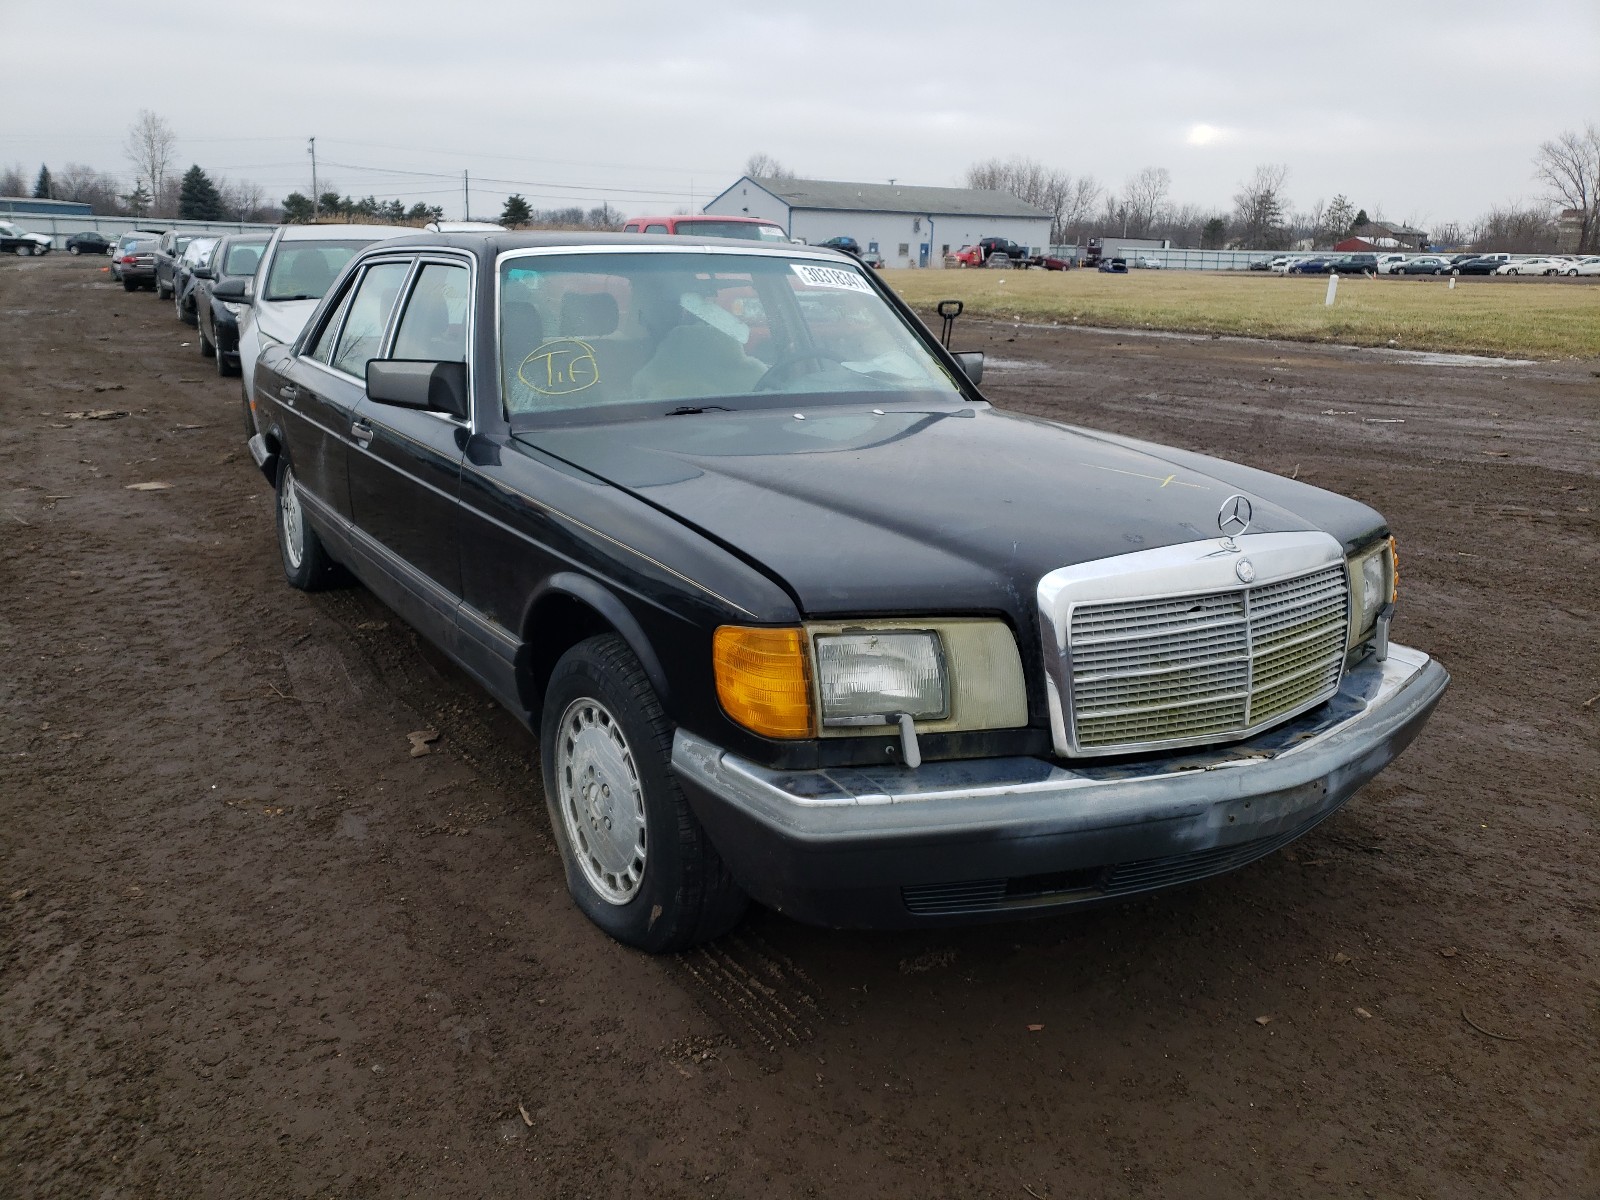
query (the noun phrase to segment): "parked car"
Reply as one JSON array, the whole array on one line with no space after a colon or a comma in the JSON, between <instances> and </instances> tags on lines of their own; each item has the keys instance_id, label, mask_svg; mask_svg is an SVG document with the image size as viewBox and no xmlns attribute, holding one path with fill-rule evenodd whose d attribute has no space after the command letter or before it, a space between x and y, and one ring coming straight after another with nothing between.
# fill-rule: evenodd
<instances>
[{"instance_id":1,"label":"parked car","mask_svg":"<svg viewBox=\"0 0 1600 1200\"><path fill-rule=\"evenodd\" d=\"M1548 257L1532 257L1508 261L1499 265L1495 273L1505 275L1553 275L1566 272L1566 264Z\"/></svg>"},{"instance_id":2,"label":"parked car","mask_svg":"<svg viewBox=\"0 0 1600 1200\"><path fill-rule=\"evenodd\" d=\"M114 273L128 292L147 287L153 290L156 286L155 265L158 241L152 240L136 240L126 244L119 242L121 252L114 261Z\"/></svg>"},{"instance_id":3,"label":"parked car","mask_svg":"<svg viewBox=\"0 0 1600 1200\"><path fill-rule=\"evenodd\" d=\"M155 267L156 271L155 289L158 299L167 299L173 295L175 273L178 261L195 235L190 233L175 231L168 231L160 236L157 246Z\"/></svg>"},{"instance_id":4,"label":"parked car","mask_svg":"<svg viewBox=\"0 0 1600 1200\"><path fill-rule=\"evenodd\" d=\"M193 291L195 269L209 262L212 253L220 239L214 236L197 236L190 241L174 267L172 292L176 315L180 321L192 326L197 324L196 312Z\"/></svg>"},{"instance_id":5,"label":"parked car","mask_svg":"<svg viewBox=\"0 0 1600 1200\"><path fill-rule=\"evenodd\" d=\"M111 260L110 273L113 279L120 281L120 265L122 257L128 252L129 248L140 241L158 242L162 235L159 231L141 230L130 230L118 235L109 253Z\"/></svg>"},{"instance_id":6,"label":"parked car","mask_svg":"<svg viewBox=\"0 0 1600 1200\"><path fill-rule=\"evenodd\" d=\"M0 221L0 253L10 253L23 256L48 254L53 246L51 238L46 235L29 232L9 221Z\"/></svg>"},{"instance_id":7,"label":"parked car","mask_svg":"<svg viewBox=\"0 0 1600 1200\"><path fill-rule=\"evenodd\" d=\"M1287 275L1294 264L1300 260L1290 256L1278 256L1271 260L1269 268L1273 274Z\"/></svg>"},{"instance_id":8,"label":"parked car","mask_svg":"<svg viewBox=\"0 0 1600 1200\"><path fill-rule=\"evenodd\" d=\"M624 226L624 232L646 233L704 237L723 237L773 243L788 244L791 240L783 228L770 220L735 216L700 215L649 216L629 219Z\"/></svg>"},{"instance_id":9,"label":"parked car","mask_svg":"<svg viewBox=\"0 0 1600 1200\"><path fill-rule=\"evenodd\" d=\"M1392 531L1374 509L1305 484L1205 456L997 411L982 399L982 354L949 354L872 270L836 254L799 247L663 247L657 239L577 234L411 235L361 250L294 340L261 352L253 459L276 490L275 527L287 582L313 590L345 566L539 736L545 797L571 897L610 936L650 951L678 950L729 929L749 896L799 919L835 926L920 926L1030 915L1194 881L1269 855L1334 812L1418 734L1449 680L1436 661L1387 639L1397 594Z\"/></svg>"},{"instance_id":10,"label":"parked car","mask_svg":"<svg viewBox=\"0 0 1600 1200\"><path fill-rule=\"evenodd\" d=\"M1097 270L1102 273L1128 273L1128 266L1125 258L1115 257L1111 258L1103 258L1098 262Z\"/></svg>"},{"instance_id":11,"label":"parked car","mask_svg":"<svg viewBox=\"0 0 1600 1200\"><path fill-rule=\"evenodd\" d=\"M1581 276L1600 275L1600 256L1586 256L1569 263L1566 270L1562 273L1568 276Z\"/></svg>"},{"instance_id":12,"label":"parked car","mask_svg":"<svg viewBox=\"0 0 1600 1200\"><path fill-rule=\"evenodd\" d=\"M1448 273L1452 264L1449 260L1438 256L1425 255L1408 259L1390 273L1407 275L1422 274L1439 275Z\"/></svg>"},{"instance_id":13,"label":"parked car","mask_svg":"<svg viewBox=\"0 0 1600 1200\"><path fill-rule=\"evenodd\" d=\"M980 247L972 245L966 245L959 248L952 256L960 267L972 267L983 266L984 256Z\"/></svg>"},{"instance_id":14,"label":"parked car","mask_svg":"<svg viewBox=\"0 0 1600 1200\"><path fill-rule=\"evenodd\" d=\"M1378 265L1377 255L1373 253L1350 253L1328 261L1328 273L1336 273L1342 275L1376 274Z\"/></svg>"},{"instance_id":15,"label":"parked car","mask_svg":"<svg viewBox=\"0 0 1600 1200\"><path fill-rule=\"evenodd\" d=\"M1151 257L1140 257L1135 259L1135 267L1142 269L1164 269L1164 263L1158 259Z\"/></svg>"},{"instance_id":16,"label":"parked car","mask_svg":"<svg viewBox=\"0 0 1600 1200\"><path fill-rule=\"evenodd\" d=\"M1043 267L1046 271L1064 271L1073 269L1075 265L1074 261L1070 256L1053 254L1048 252L1039 256L1036 261L1036 265Z\"/></svg>"},{"instance_id":17,"label":"parked car","mask_svg":"<svg viewBox=\"0 0 1600 1200\"><path fill-rule=\"evenodd\" d=\"M1451 275L1486 275L1493 274L1503 264L1500 259L1491 257L1479 257L1453 263L1449 269Z\"/></svg>"},{"instance_id":18,"label":"parked car","mask_svg":"<svg viewBox=\"0 0 1600 1200\"><path fill-rule=\"evenodd\" d=\"M242 400L247 431L253 431L252 382L256 360L263 346L292 342L346 263L362 248L396 234L398 227L371 225L281 225L271 236L253 280L231 279L213 286L213 299L248 306L237 318L239 327L238 346Z\"/></svg>"},{"instance_id":19,"label":"parked car","mask_svg":"<svg viewBox=\"0 0 1600 1200\"><path fill-rule=\"evenodd\" d=\"M1406 254L1391 253L1377 255L1377 274L1396 274L1407 258Z\"/></svg>"},{"instance_id":20,"label":"parked car","mask_svg":"<svg viewBox=\"0 0 1600 1200\"><path fill-rule=\"evenodd\" d=\"M997 237L981 238L977 245L983 255L984 261L988 262L997 253L1009 258L1015 265L1027 265L1029 258L1027 249L1008 239Z\"/></svg>"},{"instance_id":21,"label":"parked car","mask_svg":"<svg viewBox=\"0 0 1600 1200\"><path fill-rule=\"evenodd\" d=\"M1254 259L1248 265L1248 270L1267 272L1278 259Z\"/></svg>"},{"instance_id":22,"label":"parked car","mask_svg":"<svg viewBox=\"0 0 1600 1200\"><path fill-rule=\"evenodd\" d=\"M818 244L823 247L839 250L857 257L862 256L863 250L856 238L846 235L827 238Z\"/></svg>"},{"instance_id":23,"label":"parked car","mask_svg":"<svg viewBox=\"0 0 1600 1200\"><path fill-rule=\"evenodd\" d=\"M230 280L248 281L253 279L269 237L264 234L237 234L222 238L215 248L208 263L195 269L193 297L198 327L198 348L201 356L213 358L219 375L225 377L239 374L238 318L247 306L244 302L221 299L214 296L216 286Z\"/></svg>"},{"instance_id":24,"label":"parked car","mask_svg":"<svg viewBox=\"0 0 1600 1200\"><path fill-rule=\"evenodd\" d=\"M1325 257L1318 256L1297 259L1290 262L1286 270L1286 274L1328 274L1331 264L1331 260Z\"/></svg>"},{"instance_id":25,"label":"parked car","mask_svg":"<svg viewBox=\"0 0 1600 1200\"><path fill-rule=\"evenodd\" d=\"M96 231L83 231L70 235L65 242L65 247L69 254L75 255L86 254L107 254L112 248L115 242Z\"/></svg>"}]
</instances>

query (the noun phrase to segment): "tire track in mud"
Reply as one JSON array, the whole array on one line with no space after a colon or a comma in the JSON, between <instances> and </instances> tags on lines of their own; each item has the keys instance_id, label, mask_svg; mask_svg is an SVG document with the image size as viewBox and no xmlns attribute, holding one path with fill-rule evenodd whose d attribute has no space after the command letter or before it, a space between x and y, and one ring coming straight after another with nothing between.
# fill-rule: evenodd
<instances>
[{"instance_id":1,"label":"tire track in mud","mask_svg":"<svg viewBox=\"0 0 1600 1200\"><path fill-rule=\"evenodd\" d=\"M673 975L723 1033L767 1070L775 1070L786 1052L808 1045L822 1028L835 1023L820 990L804 969L756 934L735 932L713 943L686 951L673 961Z\"/></svg>"}]
</instances>

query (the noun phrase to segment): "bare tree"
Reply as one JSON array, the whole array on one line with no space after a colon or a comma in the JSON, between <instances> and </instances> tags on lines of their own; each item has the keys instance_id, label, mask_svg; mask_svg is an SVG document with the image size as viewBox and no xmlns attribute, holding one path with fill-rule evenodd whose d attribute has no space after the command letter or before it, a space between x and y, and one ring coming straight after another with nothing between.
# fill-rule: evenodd
<instances>
[{"instance_id":1,"label":"bare tree","mask_svg":"<svg viewBox=\"0 0 1600 1200\"><path fill-rule=\"evenodd\" d=\"M1288 173L1288 166L1281 164L1260 164L1249 180L1241 182L1239 192L1234 196L1235 212L1234 226L1238 233L1239 244L1246 249L1285 249L1288 242L1288 231L1285 224L1286 200L1284 189Z\"/></svg>"},{"instance_id":2,"label":"bare tree","mask_svg":"<svg viewBox=\"0 0 1600 1200\"><path fill-rule=\"evenodd\" d=\"M111 215L120 212L119 185L114 177L83 164L69 162L53 179L53 191L57 199L89 204L95 215Z\"/></svg>"},{"instance_id":3,"label":"bare tree","mask_svg":"<svg viewBox=\"0 0 1600 1200\"><path fill-rule=\"evenodd\" d=\"M791 180L796 177L792 171L773 157L763 152L758 152L751 155L745 165L744 174L752 178L769 178L779 180Z\"/></svg>"},{"instance_id":4,"label":"bare tree","mask_svg":"<svg viewBox=\"0 0 1600 1200\"><path fill-rule=\"evenodd\" d=\"M0 174L0 195L15 197L26 196L28 187L27 178L21 163L17 163L4 169Z\"/></svg>"},{"instance_id":5,"label":"bare tree","mask_svg":"<svg viewBox=\"0 0 1600 1200\"><path fill-rule=\"evenodd\" d=\"M171 211L167 202L175 203L176 193L168 174L175 152L176 138L167 122L151 110L141 109L125 140L124 151L135 169L137 181L145 184L153 197L158 214Z\"/></svg>"},{"instance_id":6,"label":"bare tree","mask_svg":"<svg viewBox=\"0 0 1600 1200\"><path fill-rule=\"evenodd\" d=\"M1099 197L1100 187L1091 176L1074 177L1068 173L1047 167L1033 159L1014 157L1006 160L992 159L972 164L965 172L964 183L968 188L1006 192L1048 213L1051 218L1051 243L1066 242L1070 229L1083 223Z\"/></svg>"},{"instance_id":7,"label":"bare tree","mask_svg":"<svg viewBox=\"0 0 1600 1200\"><path fill-rule=\"evenodd\" d=\"M229 181L219 180L217 186L223 198L224 206L234 220L245 221L259 220L267 205L264 189L259 184L249 181Z\"/></svg>"},{"instance_id":8,"label":"bare tree","mask_svg":"<svg viewBox=\"0 0 1600 1200\"><path fill-rule=\"evenodd\" d=\"M1494 206L1476 222L1471 238L1472 248L1485 251L1504 251L1516 253L1548 253L1554 250L1557 238L1557 225L1554 214L1548 207L1524 202Z\"/></svg>"},{"instance_id":9,"label":"bare tree","mask_svg":"<svg viewBox=\"0 0 1600 1200\"><path fill-rule=\"evenodd\" d=\"M1578 214L1579 234L1578 253L1591 252L1600 246L1600 127L1591 121L1582 132L1567 131L1554 140L1543 142L1534 158L1534 177L1547 188L1549 197L1564 208Z\"/></svg>"},{"instance_id":10,"label":"bare tree","mask_svg":"<svg viewBox=\"0 0 1600 1200\"><path fill-rule=\"evenodd\" d=\"M1165 214L1172 177L1167 169L1153 166L1144 168L1126 182L1123 191L1124 236L1145 237L1150 235Z\"/></svg>"}]
</instances>

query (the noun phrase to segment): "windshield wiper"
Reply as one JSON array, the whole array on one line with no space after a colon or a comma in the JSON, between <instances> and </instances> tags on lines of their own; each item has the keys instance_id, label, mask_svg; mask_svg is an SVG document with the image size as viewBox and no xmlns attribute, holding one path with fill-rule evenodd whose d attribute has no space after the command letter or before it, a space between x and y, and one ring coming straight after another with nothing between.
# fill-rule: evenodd
<instances>
[{"instance_id":1,"label":"windshield wiper","mask_svg":"<svg viewBox=\"0 0 1600 1200\"><path fill-rule=\"evenodd\" d=\"M698 406L686 405L669 410L664 416L697 415L712 411L732 411L726 407L717 405L710 405Z\"/></svg>"}]
</instances>

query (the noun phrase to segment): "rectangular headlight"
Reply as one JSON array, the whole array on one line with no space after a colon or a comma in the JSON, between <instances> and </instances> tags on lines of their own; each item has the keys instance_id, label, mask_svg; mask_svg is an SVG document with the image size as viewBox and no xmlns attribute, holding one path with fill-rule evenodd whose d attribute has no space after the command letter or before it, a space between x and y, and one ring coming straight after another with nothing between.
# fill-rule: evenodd
<instances>
[{"instance_id":1,"label":"rectangular headlight","mask_svg":"<svg viewBox=\"0 0 1600 1200\"><path fill-rule=\"evenodd\" d=\"M879 724L890 714L905 713L918 720L937 720L949 714L949 692L939 635L932 631L863 631L816 636L814 646L823 723L827 725Z\"/></svg>"},{"instance_id":2,"label":"rectangular headlight","mask_svg":"<svg viewBox=\"0 0 1600 1200\"><path fill-rule=\"evenodd\" d=\"M1391 539L1387 539L1366 551L1351 558L1348 563L1351 597L1351 618L1350 643L1354 645L1365 639L1373 630L1380 612L1394 596L1394 574Z\"/></svg>"}]
</instances>

